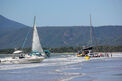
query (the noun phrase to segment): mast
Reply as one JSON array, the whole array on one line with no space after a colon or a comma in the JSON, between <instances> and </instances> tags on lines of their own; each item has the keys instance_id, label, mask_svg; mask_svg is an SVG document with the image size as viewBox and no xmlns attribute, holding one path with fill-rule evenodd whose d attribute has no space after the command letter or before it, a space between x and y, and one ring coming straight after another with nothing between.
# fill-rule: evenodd
<instances>
[{"instance_id":1,"label":"mast","mask_svg":"<svg viewBox=\"0 0 122 81\"><path fill-rule=\"evenodd\" d=\"M29 36L30 31L29 30L26 36L22 45L22 51L24 48L25 44L27 40L28 34Z\"/></svg>"},{"instance_id":2,"label":"mast","mask_svg":"<svg viewBox=\"0 0 122 81\"><path fill-rule=\"evenodd\" d=\"M91 13L90 16L90 46L94 45L93 44L93 28L92 24Z\"/></svg>"},{"instance_id":3,"label":"mast","mask_svg":"<svg viewBox=\"0 0 122 81\"><path fill-rule=\"evenodd\" d=\"M100 51L99 50L96 37L94 29L92 25L92 21L91 14L90 15L90 42L92 47L93 45L93 40L95 41L96 51ZM93 38L94 36L94 39Z\"/></svg>"},{"instance_id":4,"label":"mast","mask_svg":"<svg viewBox=\"0 0 122 81\"><path fill-rule=\"evenodd\" d=\"M36 20L36 16L34 16L34 22L33 27L35 27L36 23L35 25Z\"/></svg>"}]
</instances>

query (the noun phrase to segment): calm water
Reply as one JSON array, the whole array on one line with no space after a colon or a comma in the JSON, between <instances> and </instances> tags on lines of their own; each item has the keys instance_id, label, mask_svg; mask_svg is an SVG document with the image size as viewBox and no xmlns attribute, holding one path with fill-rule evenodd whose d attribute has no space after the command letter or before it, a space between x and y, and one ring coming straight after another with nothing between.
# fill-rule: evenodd
<instances>
[{"instance_id":1,"label":"calm water","mask_svg":"<svg viewBox=\"0 0 122 81\"><path fill-rule=\"evenodd\" d=\"M54 55L50 58L46 59L42 62L40 63L22 64L0 64L0 81L122 81L122 57L103 58L102 58L86 60L83 58L79 58L74 55L68 54L70 55L63 54L65 55Z\"/></svg>"}]
</instances>

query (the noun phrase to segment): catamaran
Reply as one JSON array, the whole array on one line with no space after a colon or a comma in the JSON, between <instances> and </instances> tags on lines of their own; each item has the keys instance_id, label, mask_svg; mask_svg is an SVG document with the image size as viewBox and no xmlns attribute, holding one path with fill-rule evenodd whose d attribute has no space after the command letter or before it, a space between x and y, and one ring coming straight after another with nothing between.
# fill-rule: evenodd
<instances>
[{"instance_id":1,"label":"catamaran","mask_svg":"<svg viewBox=\"0 0 122 81\"><path fill-rule=\"evenodd\" d=\"M45 52L44 52L40 43L40 41L38 33L35 22L36 18L35 16L34 19L33 32L32 45L32 49L31 53L27 54L23 53L21 50L17 50L13 52L13 54L20 53L21 56L20 57L16 57L13 55L12 57L6 58L0 60L1 63L38 63L42 61L45 57Z\"/></svg>"}]
</instances>

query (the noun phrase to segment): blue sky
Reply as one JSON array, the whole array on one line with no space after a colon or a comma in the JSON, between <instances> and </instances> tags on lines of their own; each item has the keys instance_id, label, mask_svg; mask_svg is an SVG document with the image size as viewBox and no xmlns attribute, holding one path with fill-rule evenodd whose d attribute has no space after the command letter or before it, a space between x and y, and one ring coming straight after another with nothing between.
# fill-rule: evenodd
<instances>
[{"instance_id":1,"label":"blue sky","mask_svg":"<svg viewBox=\"0 0 122 81\"><path fill-rule=\"evenodd\" d=\"M88 26L89 24L89 14L92 14L92 22L94 26L112 25L122 25L122 0L0 0L0 14L8 18L24 24L30 26L34 25L33 24L33 17L36 16L37 18L36 20L37 26L82 26Z\"/></svg>"}]
</instances>

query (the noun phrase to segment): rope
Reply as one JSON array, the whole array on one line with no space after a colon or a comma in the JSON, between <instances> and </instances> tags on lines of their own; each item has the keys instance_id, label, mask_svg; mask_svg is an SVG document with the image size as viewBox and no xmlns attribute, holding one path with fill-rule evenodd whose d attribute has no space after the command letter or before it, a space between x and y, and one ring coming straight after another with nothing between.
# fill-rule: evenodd
<instances>
[{"instance_id":1,"label":"rope","mask_svg":"<svg viewBox=\"0 0 122 81\"><path fill-rule=\"evenodd\" d=\"M23 49L27 40L28 34L29 36L30 31L29 30L26 36L22 45L22 49Z\"/></svg>"}]
</instances>

